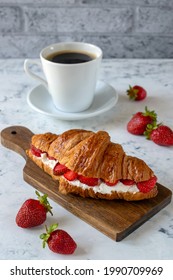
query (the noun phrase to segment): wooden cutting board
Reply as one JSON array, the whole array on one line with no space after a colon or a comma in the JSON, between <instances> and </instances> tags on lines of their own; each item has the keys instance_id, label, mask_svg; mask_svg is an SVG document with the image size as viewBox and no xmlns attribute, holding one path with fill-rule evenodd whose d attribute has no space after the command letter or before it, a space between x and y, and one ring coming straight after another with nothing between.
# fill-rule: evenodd
<instances>
[{"instance_id":1,"label":"wooden cutting board","mask_svg":"<svg viewBox=\"0 0 173 280\"><path fill-rule=\"evenodd\" d=\"M90 198L86 199L73 195L64 195L58 192L58 183L53 180L49 175L45 173L33 162L28 158L25 152L30 146L31 138L33 134L31 131L24 127L20 126L13 126L4 129L1 133L1 141L2 145L18 153L25 158L26 162L23 171L24 180L43 193L47 193L50 198L55 201L69 211L80 218L106 235L114 240L119 241L123 239L171 202L172 192L167 188L159 184L157 184L159 192L156 197L148 200L133 202L129 202L121 200L110 201L102 200L98 200Z\"/></svg>"}]
</instances>

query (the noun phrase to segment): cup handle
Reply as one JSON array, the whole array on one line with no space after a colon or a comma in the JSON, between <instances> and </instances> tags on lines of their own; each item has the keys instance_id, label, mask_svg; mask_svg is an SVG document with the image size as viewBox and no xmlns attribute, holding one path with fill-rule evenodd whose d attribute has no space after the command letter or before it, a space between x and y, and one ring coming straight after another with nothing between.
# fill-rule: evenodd
<instances>
[{"instance_id":1,"label":"cup handle","mask_svg":"<svg viewBox=\"0 0 173 280\"><path fill-rule=\"evenodd\" d=\"M27 74L32 78L38 81L42 84L47 88L48 88L48 84L47 84L46 80L45 80L38 75L34 73L30 70L30 66L35 65L33 64L40 66L41 68L41 64L38 60L30 59L26 59L24 62L24 69L26 73Z\"/></svg>"}]
</instances>

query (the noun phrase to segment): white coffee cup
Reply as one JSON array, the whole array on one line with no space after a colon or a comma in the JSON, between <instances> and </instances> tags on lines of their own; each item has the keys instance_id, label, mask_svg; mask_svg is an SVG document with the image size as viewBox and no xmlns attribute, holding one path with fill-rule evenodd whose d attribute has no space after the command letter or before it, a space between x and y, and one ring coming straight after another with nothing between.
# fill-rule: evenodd
<instances>
[{"instance_id":1,"label":"white coffee cup","mask_svg":"<svg viewBox=\"0 0 173 280\"><path fill-rule=\"evenodd\" d=\"M27 74L33 78L37 80L45 86L52 97L53 102L58 110L66 112L79 112L85 110L90 107L93 101L101 61L102 57L102 50L98 47L94 45L86 43L78 42L65 42L61 43L53 44L43 49L40 53L41 64L38 60L30 59L26 59L24 63L24 69ZM71 63L54 62L50 60L50 57L55 56L61 53L70 53L70 52L87 55L90 57L90 60L86 62ZM31 66L35 64L42 65L42 67L46 80L45 80L36 74L31 71Z\"/></svg>"}]
</instances>

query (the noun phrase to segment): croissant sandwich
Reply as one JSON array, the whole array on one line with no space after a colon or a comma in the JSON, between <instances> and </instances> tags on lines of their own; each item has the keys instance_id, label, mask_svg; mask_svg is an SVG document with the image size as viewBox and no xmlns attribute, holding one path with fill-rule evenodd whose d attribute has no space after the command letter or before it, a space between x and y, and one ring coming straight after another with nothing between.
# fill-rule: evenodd
<instances>
[{"instance_id":1,"label":"croissant sandwich","mask_svg":"<svg viewBox=\"0 0 173 280\"><path fill-rule=\"evenodd\" d=\"M79 129L73 129L65 132L60 135L49 133L33 135L30 149L26 151L27 154L34 162L54 179L59 181L59 191L64 194L72 193L84 197L90 197L98 199L106 199L111 200L115 199L136 200L148 199L156 196L158 192L156 183L157 179L153 172L142 159L126 155L121 145L110 141L110 137L108 133L104 131L95 132Z\"/></svg>"}]
</instances>

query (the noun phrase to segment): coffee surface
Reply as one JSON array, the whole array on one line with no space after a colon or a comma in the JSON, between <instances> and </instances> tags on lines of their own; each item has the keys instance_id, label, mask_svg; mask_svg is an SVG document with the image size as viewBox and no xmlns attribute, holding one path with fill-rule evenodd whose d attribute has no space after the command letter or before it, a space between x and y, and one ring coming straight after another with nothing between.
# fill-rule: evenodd
<instances>
[{"instance_id":1,"label":"coffee surface","mask_svg":"<svg viewBox=\"0 0 173 280\"><path fill-rule=\"evenodd\" d=\"M48 56L47 59L48 60L56 63L67 64L71 64L84 63L90 61L94 59L94 56L91 55L86 53L72 52L57 52L59 53L54 53Z\"/></svg>"}]
</instances>

